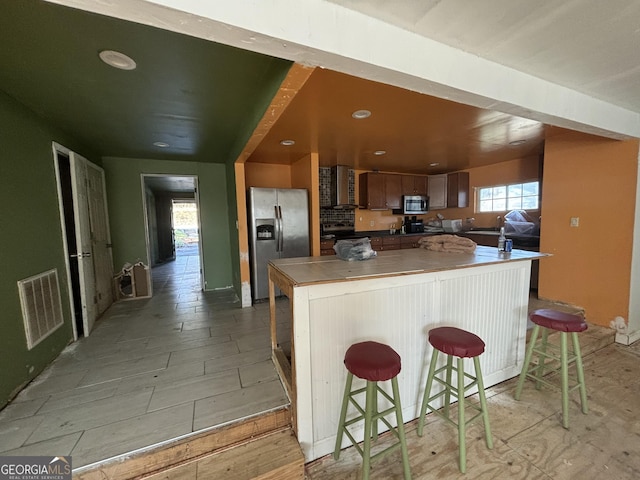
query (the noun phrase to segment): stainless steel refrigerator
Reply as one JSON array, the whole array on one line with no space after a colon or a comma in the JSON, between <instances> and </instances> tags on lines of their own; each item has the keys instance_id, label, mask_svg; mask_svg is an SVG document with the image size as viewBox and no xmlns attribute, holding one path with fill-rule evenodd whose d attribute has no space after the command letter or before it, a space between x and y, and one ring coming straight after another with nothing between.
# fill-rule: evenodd
<instances>
[{"instance_id":1,"label":"stainless steel refrigerator","mask_svg":"<svg viewBox=\"0 0 640 480\"><path fill-rule=\"evenodd\" d=\"M308 193L306 189L283 189L250 187L248 196L251 275L252 296L254 300L268 298L268 278L267 265L269 260L283 258L309 256L309 228Z\"/></svg>"}]
</instances>

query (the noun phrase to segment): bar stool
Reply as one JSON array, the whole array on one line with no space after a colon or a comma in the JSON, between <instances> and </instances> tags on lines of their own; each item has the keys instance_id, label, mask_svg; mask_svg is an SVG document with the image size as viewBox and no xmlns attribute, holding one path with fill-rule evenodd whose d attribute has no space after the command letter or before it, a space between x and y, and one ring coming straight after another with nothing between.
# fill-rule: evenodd
<instances>
[{"instance_id":1,"label":"bar stool","mask_svg":"<svg viewBox=\"0 0 640 480\"><path fill-rule=\"evenodd\" d=\"M345 354L344 363L348 371L341 411L334 453L334 459L339 460L343 434L347 435L353 445L363 458L362 477L365 480L369 478L371 461L383 456L399 448L401 449L402 458L405 480L411 479L406 440L404 430L397 378L401 368L401 358L390 346L371 341L352 344ZM382 421L397 438L398 442L371 457L371 440L377 440L378 434L378 421ZM364 419L364 441L362 449L347 428L357 422ZM391 403L391 407L382 411L378 411L378 401L377 394L380 394ZM366 381L366 386L351 392L353 375ZM361 415L346 421L347 409L350 401ZM378 382L391 380L393 398L378 386ZM394 411L396 416L397 428L393 427L385 417ZM354 397L365 392L365 405L364 410Z\"/></svg>"},{"instance_id":2,"label":"bar stool","mask_svg":"<svg viewBox=\"0 0 640 480\"><path fill-rule=\"evenodd\" d=\"M455 327L439 327L429 331L429 342L434 348L430 364L418 425L418 435L422 437L427 409L431 410L458 428L459 448L459 468L462 473L466 473L466 445L465 441L466 425L482 415L485 431L486 448L493 449L493 443L490 428L483 381L478 357L484 352L485 344L479 337L474 334ZM465 392L477 385L480 402L480 407L468 404L479 412L469 420L465 420ZM457 423L449 417L449 410L452 395L458 399L458 419ZM475 377L464 371L464 357L473 359L475 370ZM436 369L437 360L440 352L447 354L447 361L445 365ZM442 411L435 408L431 402L444 395L444 406ZM431 390L434 380L444 386L443 390L431 396ZM452 371L456 372L457 380L456 384L452 384ZM453 356L457 357L457 366L453 366ZM465 377L472 381L465 385ZM443 373L445 378L437 377Z\"/></svg>"},{"instance_id":3,"label":"bar stool","mask_svg":"<svg viewBox=\"0 0 640 480\"><path fill-rule=\"evenodd\" d=\"M580 393L582 412L587 415L588 409L582 359L577 333L587 330L588 325L582 316L549 309L537 309L530 314L530 318L534 325L517 386L515 396L516 401L520 398L525 379L529 377L536 380L536 389L540 389L542 383L557 388L557 385L542 378L546 373L561 371L562 410L563 414L562 423L564 428L569 429L569 392L579 388ZM560 347L547 342L550 330L560 332ZM576 369L576 384L570 388L568 370L570 363L575 363ZM569 353L567 345L567 334L571 334L573 351ZM533 353L538 354L538 364L531 365ZM542 328L542 338L538 340L540 328ZM547 358L551 359L551 362L545 363Z\"/></svg>"}]
</instances>

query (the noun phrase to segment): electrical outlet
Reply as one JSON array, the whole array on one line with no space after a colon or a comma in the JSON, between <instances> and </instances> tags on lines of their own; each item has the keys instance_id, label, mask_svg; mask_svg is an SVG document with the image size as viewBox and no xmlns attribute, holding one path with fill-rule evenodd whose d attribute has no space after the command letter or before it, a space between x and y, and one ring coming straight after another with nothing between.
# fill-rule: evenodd
<instances>
[{"instance_id":1,"label":"electrical outlet","mask_svg":"<svg viewBox=\"0 0 640 480\"><path fill-rule=\"evenodd\" d=\"M579 225L579 217L571 217L570 222L570 226L573 227L578 227Z\"/></svg>"},{"instance_id":2,"label":"electrical outlet","mask_svg":"<svg viewBox=\"0 0 640 480\"><path fill-rule=\"evenodd\" d=\"M370 222L370 226L373 227L375 225L375 221L371 220Z\"/></svg>"}]
</instances>

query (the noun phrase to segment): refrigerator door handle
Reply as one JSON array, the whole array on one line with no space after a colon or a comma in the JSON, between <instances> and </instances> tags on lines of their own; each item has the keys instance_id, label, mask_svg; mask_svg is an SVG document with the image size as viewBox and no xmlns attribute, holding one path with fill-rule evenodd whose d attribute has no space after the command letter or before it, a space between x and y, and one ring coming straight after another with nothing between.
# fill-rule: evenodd
<instances>
[{"instance_id":1,"label":"refrigerator door handle","mask_svg":"<svg viewBox=\"0 0 640 480\"><path fill-rule=\"evenodd\" d=\"M275 228L276 252L280 252L280 245L281 227L279 214L278 209L278 205L274 205Z\"/></svg>"},{"instance_id":2,"label":"refrigerator door handle","mask_svg":"<svg viewBox=\"0 0 640 480\"><path fill-rule=\"evenodd\" d=\"M282 213L281 206L277 206L277 216L279 224L278 248L278 251L282 252L283 250L283 235L284 237L283 226Z\"/></svg>"},{"instance_id":3,"label":"refrigerator door handle","mask_svg":"<svg viewBox=\"0 0 640 480\"><path fill-rule=\"evenodd\" d=\"M276 223L275 228L276 226L276 252L281 252L280 245L280 240L282 237L282 219L279 205L274 205L273 208L275 211Z\"/></svg>"}]
</instances>

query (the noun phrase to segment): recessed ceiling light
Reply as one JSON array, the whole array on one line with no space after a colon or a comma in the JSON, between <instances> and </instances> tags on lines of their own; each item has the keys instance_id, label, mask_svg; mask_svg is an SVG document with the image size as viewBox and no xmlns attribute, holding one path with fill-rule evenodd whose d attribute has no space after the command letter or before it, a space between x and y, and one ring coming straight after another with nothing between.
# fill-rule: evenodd
<instances>
[{"instance_id":1,"label":"recessed ceiling light","mask_svg":"<svg viewBox=\"0 0 640 480\"><path fill-rule=\"evenodd\" d=\"M439 165L439 163L437 162L433 162L435 163L430 163L429 166L434 167Z\"/></svg>"},{"instance_id":2,"label":"recessed ceiling light","mask_svg":"<svg viewBox=\"0 0 640 480\"><path fill-rule=\"evenodd\" d=\"M280 140L280 144L284 146L291 146L295 144L295 141L290 139Z\"/></svg>"},{"instance_id":3,"label":"recessed ceiling light","mask_svg":"<svg viewBox=\"0 0 640 480\"><path fill-rule=\"evenodd\" d=\"M112 67L124 70L132 70L136 68L136 62L132 59L123 53L111 50L104 50L99 53L99 56L102 61L108 65L112 66Z\"/></svg>"},{"instance_id":4,"label":"recessed ceiling light","mask_svg":"<svg viewBox=\"0 0 640 480\"><path fill-rule=\"evenodd\" d=\"M363 110L365 109L361 110L354 111L351 116L355 119L363 119L367 118L371 116L371 112L368 110Z\"/></svg>"},{"instance_id":5,"label":"recessed ceiling light","mask_svg":"<svg viewBox=\"0 0 640 480\"><path fill-rule=\"evenodd\" d=\"M522 144L526 143L526 140L520 139L522 140L516 140L509 142L509 145L514 146L522 145Z\"/></svg>"},{"instance_id":6,"label":"recessed ceiling light","mask_svg":"<svg viewBox=\"0 0 640 480\"><path fill-rule=\"evenodd\" d=\"M374 151L373 154L378 156L385 155L386 153L386 151L384 150L376 150L378 151Z\"/></svg>"},{"instance_id":7,"label":"recessed ceiling light","mask_svg":"<svg viewBox=\"0 0 640 480\"><path fill-rule=\"evenodd\" d=\"M158 142L154 142L153 145L160 148L165 148L169 147L169 144L165 142L157 141Z\"/></svg>"}]
</instances>

